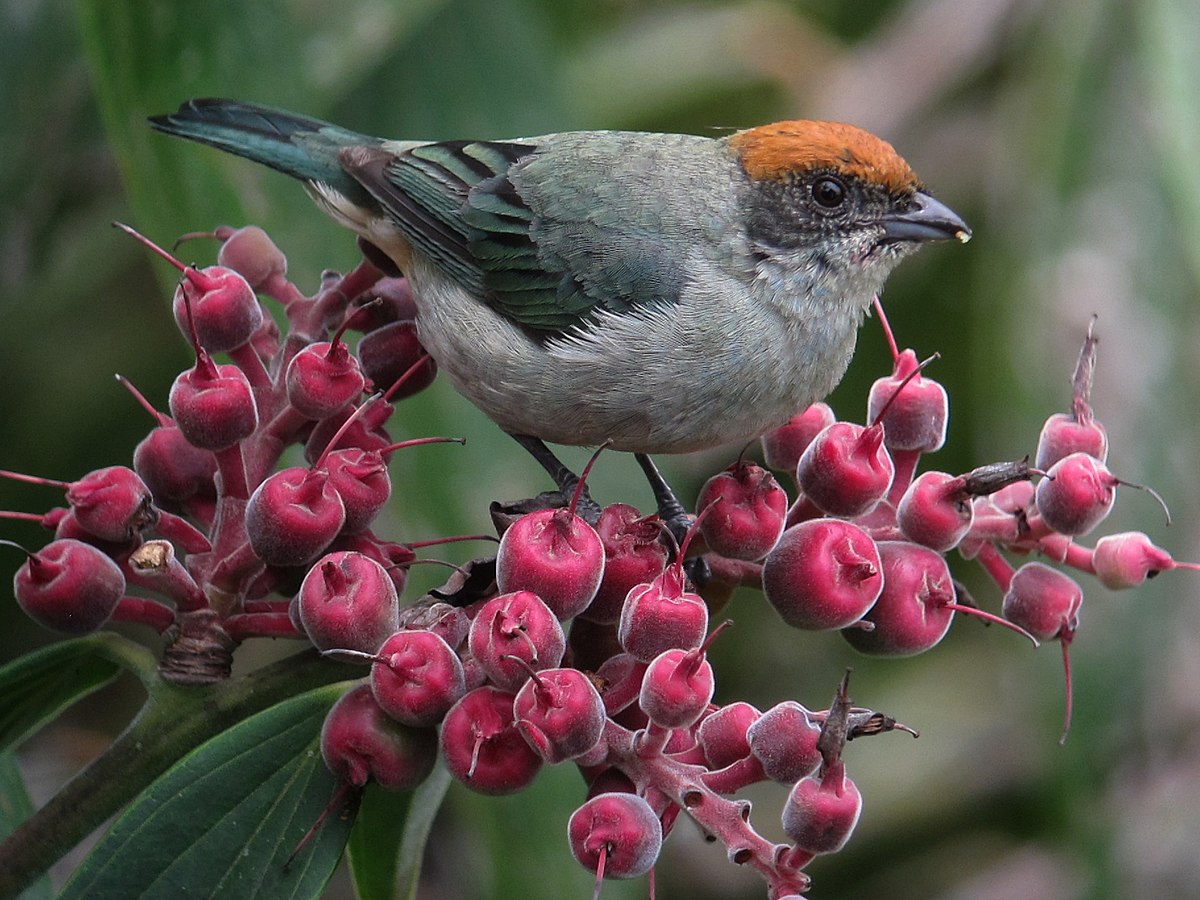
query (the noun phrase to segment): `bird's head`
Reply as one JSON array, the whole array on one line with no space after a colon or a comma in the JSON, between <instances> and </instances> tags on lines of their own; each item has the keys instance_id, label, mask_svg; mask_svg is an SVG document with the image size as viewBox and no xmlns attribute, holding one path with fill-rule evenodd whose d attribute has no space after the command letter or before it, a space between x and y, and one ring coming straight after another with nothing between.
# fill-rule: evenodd
<instances>
[{"instance_id":1,"label":"bird's head","mask_svg":"<svg viewBox=\"0 0 1200 900\"><path fill-rule=\"evenodd\" d=\"M889 143L857 127L843 123L799 120L781 122L737 132L727 139L748 180L746 230L756 254L807 269L816 279L842 283L854 293L877 290L897 262L926 242L951 239L967 242L972 232L957 214L929 194L906 162Z\"/></svg>"}]
</instances>

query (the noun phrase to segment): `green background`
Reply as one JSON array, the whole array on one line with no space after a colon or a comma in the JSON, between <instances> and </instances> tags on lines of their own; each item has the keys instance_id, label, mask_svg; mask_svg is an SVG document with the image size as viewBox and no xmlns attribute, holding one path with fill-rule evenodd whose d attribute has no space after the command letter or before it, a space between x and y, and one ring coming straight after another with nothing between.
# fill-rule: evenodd
<instances>
[{"instance_id":1,"label":"green background","mask_svg":"<svg viewBox=\"0 0 1200 900\"><path fill-rule=\"evenodd\" d=\"M311 291L321 270L355 263L353 239L325 220L287 178L151 132L143 120L194 96L230 96L289 107L377 135L500 138L578 128L713 131L796 117L845 119L882 134L976 231L971 245L930 248L892 277L885 300L900 342L942 357L928 372L951 392L949 445L927 464L952 471L1032 452L1043 417L1068 406L1070 373L1089 315L1100 314L1095 410L1110 432L1112 471L1164 493L1176 523L1168 529L1150 497L1124 488L1104 532L1141 528L1180 559L1200 559L1197 418L1200 244L1200 8L1184 0L1019 2L635 2L631 0L278 0L266 3L30 0L0 5L0 467L71 480L92 468L124 462L151 422L110 377L125 374L159 405L189 355L167 309L173 272L107 223L121 218L168 245L182 232L254 221L287 252L295 281ZM1177 571L1123 596L1082 578L1087 597L1075 646L1076 722L1066 747L1056 745L1063 697L1056 645L1035 652L1013 635L959 621L941 647L916 660L873 660L855 656L839 637L782 629L757 594L738 596L730 610L738 625L714 649L719 703L743 698L764 707L785 698L824 708L844 667L854 665L852 696L921 730L919 742L895 734L851 745L847 763L864 796L863 820L846 851L811 865L814 898L1182 897L1200 880L1200 623L1195 574ZM477 798L453 786L430 841L422 897L585 897L590 879L568 855L564 822L582 795L577 775L561 767L515 798ZM485 529L488 500L526 496L546 487L537 468L445 384L438 384L396 415L396 437L466 434L467 447L421 447L394 460L395 498L384 533L406 540ZM36 803L101 746L136 706L138 694L121 680L26 746L19 756ZM762 885L682 821L659 866L659 897L761 897ZM890 367L877 325L867 322L852 371L832 400L840 416L861 420L867 385ZM595 496L648 505L633 464L612 454L597 466ZM0 662L52 638L0 603ZM738 448L664 462L686 498ZM40 511L59 501L55 490L0 482L0 509ZM753 791L756 824L776 840L780 789ZM986 608L999 599L964 561L952 563ZM45 538L35 527L13 522L2 533L35 546ZM605 898L645 896L644 883L605 885ZM214 246L194 243L186 261L212 262ZM267 646L244 655L262 659L292 648ZM415 573L412 595L439 576Z\"/></svg>"}]
</instances>

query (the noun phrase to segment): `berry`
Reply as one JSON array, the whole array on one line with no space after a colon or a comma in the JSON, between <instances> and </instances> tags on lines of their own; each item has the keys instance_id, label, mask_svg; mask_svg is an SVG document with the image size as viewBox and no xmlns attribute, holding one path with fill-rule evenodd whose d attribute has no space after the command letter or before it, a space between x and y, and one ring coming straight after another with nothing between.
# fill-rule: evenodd
<instances>
[{"instance_id":1,"label":"berry","mask_svg":"<svg viewBox=\"0 0 1200 900\"><path fill-rule=\"evenodd\" d=\"M579 617L601 624L610 624L618 621L626 598L634 587L649 582L664 571L668 556L666 547L660 539L661 531L654 517L643 517L636 508L625 504L612 504L602 509L595 528L604 548L605 558L602 577L596 595Z\"/></svg>"},{"instance_id":2,"label":"berry","mask_svg":"<svg viewBox=\"0 0 1200 900\"><path fill-rule=\"evenodd\" d=\"M176 377L169 395L169 409L181 432L192 445L203 450L218 451L233 447L254 432L258 424L258 413L252 390L246 375L235 365L216 365L201 348L198 353L196 366Z\"/></svg>"},{"instance_id":3,"label":"berry","mask_svg":"<svg viewBox=\"0 0 1200 900\"><path fill-rule=\"evenodd\" d=\"M417 630L401 630L392 635L379 647L376 661L371 669L370 684L373 695L386 714L400 722L415 727L436 725L466 691L463 665L446 641L433 631Z\"/></svg>"},{"instance_id":4,"label":"berry","mask_svg":"<svg viewBox=\"0 0 1200 900\"><path fill-rule=\"evenodd\" d=\"M820 728L814 723L808 710L796 701L785 701L767 710L747 730L747 739L751 752L760 761L765 775L772 780L784 784L792 784L816 771L822 760L818 745Z\"/></svg>"},{"instance_id":5,"label":"berry","mask_svg":"<svg viewBox=\"0 0 1200 900\"><path fill-rule=\"evenodd\" d=\"M894 464L883 444L884 430L878 423L868 427L846 422L837 422L822 430L804 452L797 467L797 480L807 499L830 515L853 518L870 512L886 495L894 475Z\"/></svg>"},{"instance_id":6,"label":"berry","mask_svg":"<svg viewBox=\"0 0 1200 900\"><path fill-rule=\"evenodd\" d=\"M711 666L706 659L705 647L730 623L726 622L714 630L703 646L690 650L672 649L664 651L651 662L644 675L639 696L639 706L654 723L665 729L685 729L696 723L706 710L715 690L715 677Z\"/></svg>"},{"instance_id":7,"label":"berry","mask_svg":"<svg viewBox=\"0 0 1200 900\"><path fill-rule=\"evenodd\" d=\"M955 592L953 580L943 557L928 548L902 541L883 541L878 543L883 579L883 588L875 604L864 617L874 625L874 629L848 628L841 633L854 648L868 655L905 656L924 652L940 642L949 629L954 612Z\"/></svg>"},{"instance_id":8,"label":"berry","mask_svg":"<svg viewBox=\"0 0 1200 900\"><path fill-rule=\"evenodd\" d=\"M527 513L512 523L502 536L496 557L496 581L500 592L531 591L539 596L560 620L567 620L584 611L595 596L603 575L605 553L600 537L588 523L574 513L574 500L569 508L548 509Z\"/></svg>"},{"instance_id":9,"label":"berry","mask_svg":"<svg viewBox=\"0 0 1200 900\"><path fill-rule=\"evenodd\" d=\"M156 502L161 505L179 506L197 497L216 498L214 479L217 468L216 459L210 451L199 448L185 437L183 432L171 421L153 429L135 448L133 456L133 467L151 492Z\"/></svg>"},{"instance_id":10,"label":"berry","mask_svg":"<svg viewBox=\"0 0 1200 900\"><path fill-rule=\"evenodd\" d=\"M649 662L668 648L691 649L700 645L708 625L708 608L700 596L685 589L686 580L678 560L656 578L631 590L623 606L618 626L618 638L623 649L641 662Z\"/></svg>"},{"instance_id":11,"label":"berry","mask_svg":"<svg viewBox=\"0 0 1200 900\"><path fill-rule=\"evenodd\" d=\"M495 795L513 793L529 785L540 770L544 760L527 743L514 723L513 694L495 687L485 686L470 691L451 708L444 719L441 734L441 750L446 767L454 777L470 788L481 793Z\"/></svg>"},{"instance_id":12,"label":"berry","mask_svg":"<svg viewBox=\"0 0 1200 900\"><path fill-rule=\"evenodd\" d=\"M606 718L604 705L594 684L585 674L574 668L555 668L533 673L517 693L514 703L514 714L517 727L530 746L547 762L552 764L579 757L593 749L600 742Z\"/></svg>"},{"instance_id":13,"label":"berry","mask_svg":"<svg viewBox=\"0 0 1200 900\"><path fill-rule=\"evenodd\" d=\"M921 375L915 354L910 348L897 355L892 375L874 382L868 396L868 421L880 423L884 430L884 444L892 450L930 452L940 449L945 443L949 406L947 392L942 385Z\"/></svg>"},{"instance_id":14,"label":"berry","mask_svg":"<svg viewBox=\"0 0 1200 900\"><path fill-rule=\"evenodd\" d=\"M342 529L345 521L345 510L343 502L329 481L328 473L321 469L294 467L278 471L263 481L250 497L246 507L246 532L255 554L266 564L276 566L299 566L311 562L325 550Z\"/></svg>"},{"instance_id":15,"label":"berry","mask_svg":"<svg viewBox=\"0 0 1200 900\"><path fill-rule=\"evenodd\" d=\"M701 721L697 733L697 739L703 751L705 760L709 768L713 770L724 768L746 758L751 752L747 736L748 730L760 717L762 713L749 703L735 702L717 709Z\"/></svg>"},{"instance_id":16,"label":"berry","mask_svg":"<svg viewBox=\"0 0 1200 900\"><path fill-rule=\"evenodd\" d=\"M832 408L824 402L817 402L792 417L788 423L764 434L761 439L765 462L768 468L778 471L785 471L794 475L800 458L807 447L821 430L837 421Z\"/></svg>"},{"instance_id":17,"label":"berry","mask_svg":"<svg viewBox=\"0 0 1200 900\"><path fill-rule=\"evenodd\" d=\"M24 612L44 627L71 634L86 634L96 631L110 619L124 595L126 583L120 568L99 549L77 540L61 539L53 541L36 554L30 554L14 576L13 584L14 596Z\"/></svg>"},{"instance_id":18,"label":"berry","mask_svg":"<svg viewBox=\"0 0 1200 900\"><path fill-rule=\"evenodd\" d=\"M768 556L763 567L762 579L764 596L787 624L799 628L821 630L845 628L860 620L875 603L884 587L880 558L876 543L865 531L852 523L837 519L819 518L800 523L786 530L775 549Z\"/></svg>"},{"instance_id":19,"label":"berry","mask_svg":"<svg viewBox=\"0 0 1200 900\"><path fill-rule=\"evenodd\" d=\"M1197 568L1194 564L1176 562L1169 553L1153 544L1145 534L1138 532L1124 532L1103 537L1097 541L1092 555L1091 564L1096 575L1105 586L1114 590L1136 586L1161 572L1177 568Z\"/></svg>"},{"instance_id":20,"label":"berry","mask_svg":"<svg viewBox=\"0 0 1200 900\"><path fill-rule=\"evenodd\" d=\"M572 853L584 868L596 872L598 881L606 877L618 879L638 877L647 873L653 866L661 850L663 835L658 817L645 799L635 794L620 792L610 792L595 795L572 814L568 823L568 837Z\"/></svg>"},{"instance_id":21,"label":"berry","mask_svg":"<svg viewBox=\"0 0 1200 900\"><path fill-rule=\"evenodd\" d=\"M330 486L342 501L345 515L342 531L348 534L359 532L367 528L386 504L391 495L391 480L383 456L377 451L370 451L355 447L333 450L324 456L324 466Z\"/></svg>"},{"instance_id":22,"label":"berry","mask_svg":"<svg viewBox=\"0 0 1200 900\"><path fill-rule=\"evenodd\" d=\"M862 798L857 786L844 772L844 765L839 760L832 765L825 767L820 774L807 776L798 781L789 794L782 813L783 828L798 849L814 854L828 854L840 850L849 838L861 814Z\"/></svg>"},{"instance_id":23,"label":"berry","mask_svg":"<svg viewBox=\"0 0 1200 900\"><path fill-rule=\"evenodd\" d=\"M1090 532L1109 514L1115 501L1116 487L1119 482L1096 457L1077 451L1057 461L1038 484L1035 495L1035 502L1045 524L1055 531L1065 535L1078 536Z\"/></svg>"},{"instance_id":24,"label":"berry","mask_svg":"<svg viewBox=\"0 0 1200 900\"><path fill-rule=\"evenodd\" d=\"M396 321L378 328L363 336L357 349L363 372L377 390L387 391L394 402L416 394L432 383L437 373L436 363L428 355L417 337L415 325L412 321ZM398 379L413 370L401 385L397 386Z\"/></svg>"},{"instance_id":25,"label":"berry","mask_svg":"<svg viewBox=\"0 0 1200 900\"><path fill-rule=\"evenodd\" d=\"M157 515L153 508L150 490L134 470L121 466L113 466L94 471L67 486L66 498L80 527L100 540L120 544L129 542L136 533L155 522Z\"/></svg>"},{"instance_id":26,"label":"berry","mask_svg":"<svg viewBox=\"0 0 1200 900\"><path fill-rule=\"evenodd\" d=\"M297 597L297 613L304 632L319 650L350 650L374 654L398 628L398 599L392 581L382 566L362 554L344 551L329 554L313 565L304 579Z\"/></svg>"},{"instance_id":27,"label":"berry","mask_svg":"<svg viewBox=\"0 0 1200 900\"><path fill-rule=\"evenodd\" d=\"M697 509L710 510L698 526L708 546L714 553L734 559L760 560L775 546L784 529L788 505L787 495L768 471L750 462L740 460L723 472L711 477L703 487L696 504Z\"/></svg>"},{"instance_id":28,"label":"berry","mask_svg":"<svg viewBox=\"0 0 1200 900\"><path fill-rule=\"evenodd\" d=\"M235 230L227 227L217 228L216 235L222 242L217 258L218 264L238 272L255 291L264 290L285 276L287 271L287 259L264 230L256 226L246 226Z\"/></svg>"},{"instance_id":29,"label":"berry","mask_svg":"<svg viewBox=\"0 0 1200 900\"><path fill-rule=\"evenodd\" d=\"M399 723L388 717L376 702L368 685L359 685L343 695L331 709L323 724L320 741L321 752L328 769L342 781L361 788L372 780L388 791L407 791L419 785L432 771L437 759L437 737L434 729L415 729Z\"/></svg>"},{"instance_id":30,"label":"berry","mask_svg":"<svg viewBox=\"0 0 1200 900\"><path fill-rule=\"evenodd\" d=\"M351 354L341 338L346 327L345 322L329 342L315 342L305 347L292 358L286 370L286 388L289 402L296 411L309 419L320 420L336 413L356 401L364 390L365 380L357 359Z\"/></svg>"},{"instance_id":31,"label":"berry","mask_svg":"<svg viewBox=\"0 0 1200 900\"><path fill-rule=\"evenodd\" d=\"M483 604L473 619L468 637L470 651L488 677L499 687L515 691L529 678L529 668L537 670L557 667L562 660L565 649L565 635L555 615L538 596L527 590L499 595Z\"/></svg>"}]
</instances>

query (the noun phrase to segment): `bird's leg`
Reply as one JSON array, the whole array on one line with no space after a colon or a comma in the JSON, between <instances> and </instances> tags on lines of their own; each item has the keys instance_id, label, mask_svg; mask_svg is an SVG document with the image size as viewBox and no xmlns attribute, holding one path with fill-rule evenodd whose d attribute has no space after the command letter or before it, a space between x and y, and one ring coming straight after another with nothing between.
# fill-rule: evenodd
<instances>
[{"instance_id":1,"label":"bird's leg","mask_svg":"<svg viewBox=\"0 0 1200 900\"><path fill-rule=\"evenodd\" d=\"M541 439L529 435L513 434L511 436L545 469L566 501L570 501L579 484L579 477L562 463ZM593 524L599 519L600 507L590 496L585 485L576 509L577 514L586 521Z\"/></svg>"},{"instance_id":2,"label":"bird's leg","mask_svg":"<svg viewBox=\"0 0 1200 900\"><path fill-rule=\"evenodd\" d=\"M646 453L634 453L635 458L642 469L649 483L657 505L657 512L674 538L677 547L682 546L685 538L694 521L664 478L651 458ZM685 563L689 579L698 587L702 587L711 578L711 570L703 557L697 557Z\"/></svg>"}]
</instances>

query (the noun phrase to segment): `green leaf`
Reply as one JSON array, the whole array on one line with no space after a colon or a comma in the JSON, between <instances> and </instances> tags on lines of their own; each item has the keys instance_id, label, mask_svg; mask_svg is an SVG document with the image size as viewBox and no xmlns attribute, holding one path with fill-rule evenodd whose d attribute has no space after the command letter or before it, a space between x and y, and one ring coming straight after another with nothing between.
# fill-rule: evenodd
<instances>
[{"instance_id":1,"label":"green leaf","mask_svg":"<svg viewBox=\"0 0 1200 900\"><path fill-rule=\"evenodd\" d=\"M7 750L0 753L0 841L9 834L32 813L33 809L13 751ZM20 895L19 900L40 900L53 897L53 889L49 877L43 877L31 885Z\"/></svg>"},{"instance_id":2,"label":"green leaf","mask_svg":"<svg viewBox=\"0 0 1200 900\"><path fill-rule=\"evenodd\" d=\"M327 712L346 687L337 683L303 694L263 711L200 746L149 787L121 817L65 888L61 898L176 898L184 894L228 899L261 897L282 898L318 897L338 864L354 815L331 814L290 866L284 869L289 856L332 799L339 785L323 764L318 745L320 727Z\"/></svg>"},{"instance_id":3,"label":"green leaf","mask_svg":"<svg viewBox=\"0 0 1200 900\"><path fill-rule=\"evenodd\" d=\"M0 669L0 751L18 744L75 702L111 682L121 672L121 667L111 659L100 654L101 638L92 636L52 645L19 658Z\"/></svg>"},{"instance_id":4,"label":"green leaf","mask_svg":"<svg viewBox=\"0 0 1200 900\"><path fill-rule=\"evenodd\" d=\"M366 791L347 848L351 874L359 900L390 900L394 897L415 898L425 845L433 822L451 779L447 770L440 766L417 789L405 794L390 793L372 785Z\"/></svg>"}]
</instances>

